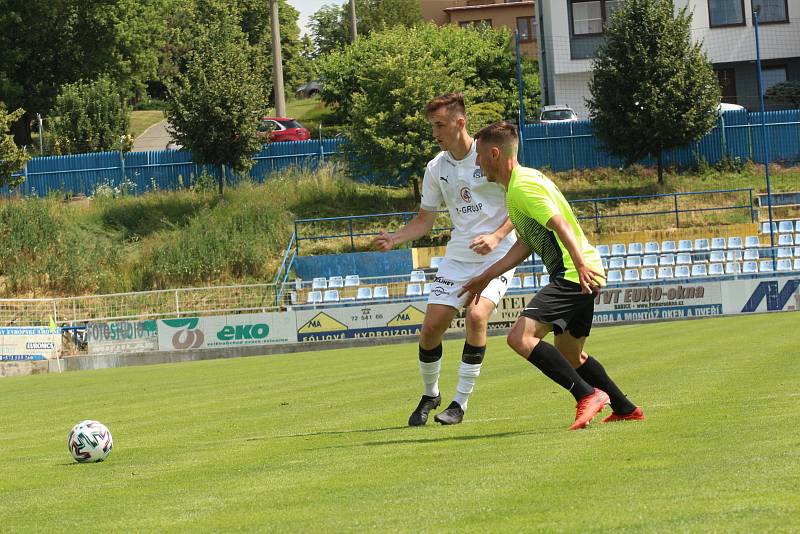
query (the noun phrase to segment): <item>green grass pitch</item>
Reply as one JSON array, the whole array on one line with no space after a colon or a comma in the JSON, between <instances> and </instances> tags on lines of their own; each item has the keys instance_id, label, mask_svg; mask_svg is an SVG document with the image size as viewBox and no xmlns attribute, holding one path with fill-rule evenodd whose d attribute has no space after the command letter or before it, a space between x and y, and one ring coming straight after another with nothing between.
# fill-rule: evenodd
<instances>
[{"instance_id":1,"label":"green grass pitch","mask_svg":"<svg viewBox=\"0 0 800 534\"><path fill-rule=\"evenodd\" d=\"M377 531L388 532L735 532L797 531L800 525L800 433L797 426L800 400L799 313L792 313L596 328L587 346L634 401L642 405L649 420L641 423L594 424L586 431L568 432L575 411L571 397L506 348L504 337L491 337L484 366L463 425L409 428L404 425L421 392L415 344L410 344L1 379L0 531L9 532L110 531L303 532ZM104 464L74 464L64 443L71 425L86 417L99 420L112 430L115 448ZM442 377L443 407L452 399L462 341L446 342Z\"/></svg>"}]
</instances>

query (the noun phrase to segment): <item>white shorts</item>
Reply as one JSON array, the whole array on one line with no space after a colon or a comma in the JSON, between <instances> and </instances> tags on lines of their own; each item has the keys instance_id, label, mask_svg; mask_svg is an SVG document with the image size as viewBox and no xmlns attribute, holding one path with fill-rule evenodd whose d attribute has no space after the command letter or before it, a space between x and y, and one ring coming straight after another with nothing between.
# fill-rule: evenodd
<instances>
[{"instance_id":1,"label":"white shorts","mask_svg":"<svg viewBox=\"0 0 800 534\"><path fill-rule=\"evenodd\" d=\"M440 304L460 309L464 306L468 295L466 293L459 298L458 294L465 283L485 270L493 264L495 260L482 263L476 262L466 262L445 258L440 264L434 280L431 286L427 304ZM515 271L515 267L500 276L492 280L480 295L497 305L505 294Z\"/></svg>"}]
</instances>

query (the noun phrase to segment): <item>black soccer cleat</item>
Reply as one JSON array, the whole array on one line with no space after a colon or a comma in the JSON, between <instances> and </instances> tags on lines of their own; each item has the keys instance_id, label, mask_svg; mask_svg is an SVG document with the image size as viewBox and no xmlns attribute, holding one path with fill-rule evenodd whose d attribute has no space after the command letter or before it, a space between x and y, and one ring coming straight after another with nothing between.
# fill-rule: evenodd
<instances>
[{"instance_id":1,"label":"black soccer cleat","mask_svg":"<svg viewBox=\"0 0 800 534\"><path fill-rule=\"evenodd\" d=\"M439 406L441 402L441 396L432 397L430 396L422 395L421 399L416 409L412 413L408 421L408 426L420 426L425 425L428 419L429 412Z\"/></svg>"},{"instance_id":2,"label":"black soccer cleat","mask_svg":"<svg viewBox=\"0 0 800 534\"><path fill-rule=\"evenodd\" d=\"M435 416L435 421L443 425L449 425L461 423L464 415L464 411L458 402L452 401L447 408Z\"/></svg>"}]
</instances>

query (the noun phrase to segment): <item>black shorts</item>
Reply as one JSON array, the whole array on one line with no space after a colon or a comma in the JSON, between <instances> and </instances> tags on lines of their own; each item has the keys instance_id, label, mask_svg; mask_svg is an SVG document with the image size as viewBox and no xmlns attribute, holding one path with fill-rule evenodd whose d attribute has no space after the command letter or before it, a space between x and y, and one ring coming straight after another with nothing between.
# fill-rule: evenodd
<instances>
[{"instance_id":1,"label":"black shorts","mask_svg":"<svg viewBox=\"0 0 800 534\"><path fill-rule=\"evenodd\" d=\"M573 337L578 338L588 336L592 326L594 306L596 295L582 293L580 285L561 278L555 278L547 285L536 293L520 315L545 323L552 324L556 336L568 330Z\"/></svg>"}]
</instances>

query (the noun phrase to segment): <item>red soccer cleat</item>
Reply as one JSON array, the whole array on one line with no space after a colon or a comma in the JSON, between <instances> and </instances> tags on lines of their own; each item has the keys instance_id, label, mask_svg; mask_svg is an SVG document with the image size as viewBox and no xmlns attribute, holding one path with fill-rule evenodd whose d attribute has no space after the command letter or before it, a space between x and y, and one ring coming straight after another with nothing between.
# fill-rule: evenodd
<instances>
[{"instance_id":1,"label":"red soccer cleat","mask_svg":"<svg viewBox=\"0 0 800 534\"><path fill-rule=\"evenodd\" d=\"M603 391L595 388L593 393L583 398L577 403L576 410L576 417L575 421L569 429L574 430L585 428L594 417L603 409L605 405L609 403L609 396Z\"/></svg>"},{"instance_id":2,"label":"red soccer cleat","mask_svg":"<svg viewBox=\"0 0 800 534\"><path fill-rule=\"evenodd\" d=\"M640 407L636 407L631 413L624 415L620 415L614 412L603 420L602 423L607 423L621 421L640 421L645 420L645 415Z\"/></svg>"}]
</instances>

